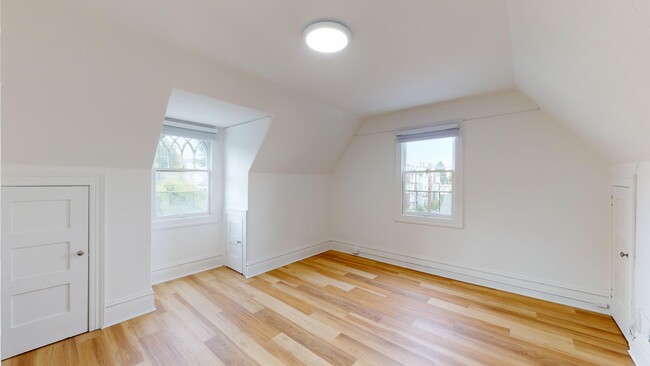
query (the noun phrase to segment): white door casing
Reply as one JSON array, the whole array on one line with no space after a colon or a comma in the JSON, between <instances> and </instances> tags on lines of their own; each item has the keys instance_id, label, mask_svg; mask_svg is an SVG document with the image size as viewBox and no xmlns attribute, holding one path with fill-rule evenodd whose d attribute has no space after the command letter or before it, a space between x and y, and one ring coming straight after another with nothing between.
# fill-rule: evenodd
<instances>
[{"instance_id":1,"label":"white door casing","mask_svg":"<svg viewBox=\"0 0 650 366\"><path fill-rule=\"evenodd\" d=\"M226 226L227 244L226 253L227 251L226 265L230 268L240 273L243 273L244 261L244 216L237 214L226 214Z\"/></svg>"},{"instance_id":2,"label":"white door casing","mask_svg":"<svg viewBox=\"0 0 650 366\"><path fill-rule=\"evenodd\" d=\"M627 339L631 340L630 327L632 323L632 296L634 252L635 218L633 192L632 187L612 186L611 224L612 242L612 280L612 316Z\"/></svg>"},{"instance_id":3,"label":"white door casing","mask_svg":"<svg viewBox=\"0 0 650 366\"><path fill-rule=\"evenodd\" d=\"M88 293L89 187L2 187L2 229L2 359L6 358L88 331Z\"/></svg>"}]
</instances>

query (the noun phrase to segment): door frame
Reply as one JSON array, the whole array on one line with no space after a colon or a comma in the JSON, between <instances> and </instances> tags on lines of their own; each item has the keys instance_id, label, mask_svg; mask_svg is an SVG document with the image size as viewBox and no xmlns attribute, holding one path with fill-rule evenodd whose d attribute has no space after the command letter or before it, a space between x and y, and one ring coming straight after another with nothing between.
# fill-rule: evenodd
<instances>
[{"instance_id":1,"label":"door frame","mask_svg":"<svg viewBox=\"0 0 650 366\"><path fill-rule=\"evenodd\" d=\"M83 186L88 187L89 193L88 201L89 205L88 210L89 215L88 220L89 225L88 230L89 237L88 250L89 261L88 274L88 331L102 329L104 322L105 298L104 291L105 287L104 278L104 180L103 174L92 172L57 170L38 167L12 167L2 166L2 187L37 187L42 186L57 187Z\"/></svg>"},{"instance_id":2,"label":"door frame","mask_svg":"<svg viewBox=\"0 0 650 366\"><path fill-rule=\"evenodd\" d=\"M636 266L636 192L636 175L632 176L615 178L610 180L610 197L611 201L609 213L610 247L610 274L609 278L610 282L610 297L613 297L613 282L615 253L615 245L613 225L614 214L613 209L613 198L614 194L613 190L616 188L625 188L629 189L630 206L629 209L632 214L630 246L629 257L631 270L630 285L632 291L630 295L630 305L629 323L632 328L634 326L635 318L633 314L635 310L635 299L634 295ZM626 339L629 341L631 336L630 329L622 330ZM611 302L613 307L613 300Z\"/></svg>"},{"instance_id":3,"label":"door frame","mask_svg":"<svg viewBox=\"0 0 650 366\"><path fill-rule=\"evenodd\" d=\"M247 258L247 211L239 209L232 209L228 208L224 210L224 223L222 227L224 228L222 238L223 236L223 241L224 265L227 266L229 258L228 253L229 235L228 226L228 216L234 216L242 218L242 275L248 279Z\"/></svg>"}]
</instances>

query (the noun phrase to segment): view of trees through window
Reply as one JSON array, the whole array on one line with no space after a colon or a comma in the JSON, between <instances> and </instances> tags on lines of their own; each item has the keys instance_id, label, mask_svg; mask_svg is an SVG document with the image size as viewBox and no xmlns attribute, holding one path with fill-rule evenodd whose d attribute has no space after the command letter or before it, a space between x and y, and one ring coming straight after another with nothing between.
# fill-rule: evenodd
<instances>
[{"instance_id":1,"label":"view of trees through window","mask_svg":"<svg viewBox=\"0 0 650 366\"><path fill-rule=\"evenodd\" d=\"M455 137L450 137L402 143L404 159L402 182L403 195L402 204L403 213L408 214L427 216L451 216L453 212L453 191L454 167Z\"/></svg>"},{"instance_id":2,"label":"view of trees through window","mask_svg":"<svg viewBox=\"0 0 650 366\"><path fill-rule=\"evenodd\" d=\"M164 218L209 214L210 186L210 142L172 135L162 135L157 148L154 164L155 176L155 215L159 218Z\"/></svg>"}]
</instances>

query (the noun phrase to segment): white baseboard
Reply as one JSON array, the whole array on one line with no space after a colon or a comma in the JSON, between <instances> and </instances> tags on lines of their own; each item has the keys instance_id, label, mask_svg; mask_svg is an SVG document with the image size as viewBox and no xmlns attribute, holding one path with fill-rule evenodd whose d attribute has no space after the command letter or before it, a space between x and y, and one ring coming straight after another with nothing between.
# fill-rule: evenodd
<instances>
[{"instance_id":1,"label":"white baseboard","mask_svg":"<svg viewBox=\"0 0 650 366\"><path fill-rule=\"evenodd\" d=\"M360 256L439 276L492 288L548 301L606 314L609 314L609 309L604 309L595 304L604 304L609 306L610 300L609 296L593 291L567 287L563 285L549 283L544 281L529 279L485 269L476 268L415 257L364 245L352 244L336 240L331 243L330 248L336 250L347 253L351 253L356 249L360 249Z\"/></svg>"},{"instance_id":2,"label":"white baseboard","mask_svg":"<svg viewBox=\"0 0 650 366\"><path fill-rule=\"evenodd\" d=\"M630 343L630 349L629 353L634 363L639 366L650 365L650 342L644 339L638 338L636 340Z\"/></svg>"},{"instance_id":3,"label":"white baseboard","mask_svg":"<svg viewBox=\"0 0 650 366\"><path fill-rule=\"evenodd\" d=\"M247 263L244 273L247 279L272 270L301 260L321 253L331 249L331 242L327 240L322 242L313 243L303 247L291 250L272 256L260 259Z\"/></svg>"},{"instance_id":4,"label":"white baseboard","mask_svg":"<svg viewBox=\"0 0 650 366\"><path fill-rule=\"evenodd\" d=\"M152 289L132 296L109 302L106 306L104 316L104 323L101 328L106 328L111 326L136 317L155 311L154 294Z\"/></svg>"},{"instance_id":5,"label":"white baseboard","mask_svg":"<svg viewBox=\"0 0 650 366\"><path fill-rule=\"evenodd\" d=\"M197 258L186 260L162 267L152 269L152 284L157 284L201 272L219 267L223 265L223 255L219 254L220 255Z\"/></svg>"}]
</instances>

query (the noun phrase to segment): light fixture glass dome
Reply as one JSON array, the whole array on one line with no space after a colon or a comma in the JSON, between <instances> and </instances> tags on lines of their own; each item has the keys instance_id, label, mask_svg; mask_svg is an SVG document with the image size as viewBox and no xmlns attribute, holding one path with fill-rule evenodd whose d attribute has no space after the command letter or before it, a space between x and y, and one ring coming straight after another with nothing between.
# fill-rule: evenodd
<instances>
[{"instance_id":1,"label":"light fixture glass dome","mask_svg":"<svg viewBox=\"0 0 650 366\"><path fill-rule=\"evenodd\" d=\"M304 32L304 37L307 44L313 50L324 53L333 53L338 52L345 48L348 44L350 39L350 32L346 27L339 23L333 22L318 22L308 26Z\"/></svg>"}]
</instances>

